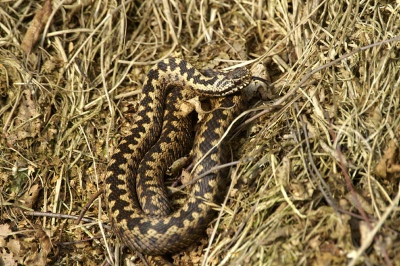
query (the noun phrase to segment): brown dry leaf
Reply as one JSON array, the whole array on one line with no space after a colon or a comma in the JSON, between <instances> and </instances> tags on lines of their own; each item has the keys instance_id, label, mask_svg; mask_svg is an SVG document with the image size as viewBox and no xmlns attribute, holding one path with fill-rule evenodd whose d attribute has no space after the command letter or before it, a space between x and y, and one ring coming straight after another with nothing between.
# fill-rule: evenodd
<instances>
[{"instance_id":1,"label":"brown dry leaf","mask_svg":"<svg viewBox=\"0 0 400 266\"><path fill-rule=\"evenodd\" d=\"M396 156L397 148L396 144L394 140L392 140L389 144L389 145L384 154L381 160L378 164L375 169L375 172L379 177L386 178L388 173L399 173L400 171L400 162L396 162L395 159L399 157Z\"/></svg>"},{"instance_id":2,"label":"brown dry leaf","mask_svg":"<svg viewBox=\"0 0 400 266\"><path fill-rule=\"evenodd\" d=\"M51 0L47 0L44 4L42 8L43 9L38 10L38 11L34 17L27 31L21 44L21 48L28 54L31 52L33 47L37 42L41 33L42 33L43 29L47 22L52 12L52 7Z\"/></svg>"},{"instance_id":3,"label":"brown dry leaf","mask_svg":"<svg viewBox=\"0 0 400 266\"><path fill-rule=\"evenodd\" d=\"M37 105L33 98L32 91L28 89L23 91L23 94L16 119L15 118L15 123L14 127L16 130L10 134L7 135L7 140L8 144L12 146L17 140L21 140L30 137L36 137L40 131L41 125L40 114L37 110Z\"/></svg>"},{"instance_id":4,"label":"brown dry leaf","mask_svg":"<svg viewBox=\"0 0 400 266\"><path fill-rule=\"evenodd\" d=\"M245 93L249 99L254 98L255 98L259 95L260 98L264 100L270 100L276 98L276 96L273 92L272 87L270 87L271 82L271 78L264 64L259 64L258 64L252 67L252 75L263 79L267 82L267 84L258 80L255 80L248 85L245 90Z\"/></svg>"},{"instance_id":5,"label":"brown dry leaf","mask_svg":"<svg viewBox=\"0 0 400 266\"><path fill-rule=\"evenodd\" d=\"M38 184L34 184L34 185L30 187L30 188L23 196L21 200L23 205L29 208L32 208L36 201L40 191L40 188Z\"/></svg>"},{"instance_id":6,"label":"brown dry leaf","mask_svg":"<svg viewBox=\"0 0 400 266\"><path fill-rule=\"evenodd\" d=\"M195 97L186 101L181 104L180 113L180 115L185 116L187 115L194 110L197 112L198 116L198 122L202 121L203 118L205 114L210 113L215 110L209 110L209 107L207 103L204 103L204 105L203 104L198 96ZM206 108L204 110L203 106L204 107Z\"/></svg>"},{"instance_id":7,"label":"brown dry leaf","mask_svg":"<svg viewBox=\"0 0 400 266\"><path fill-rule=\"evenodd\" d=\"M167 169L166 175L173 176L177 175L180 170L187 165L188 165L190 157L182 157L178 159Z\"/></svg>"},{"instance_id":8,"label":"brown dry leaf","mask_svg":"<svg viewBox=\"0 0 400 266\"><path fill-rule=\"evenodd\" d=\"M7 247L10 251L16 257L21 255L21 245L19 240L17 239L10 239L7 244Z\"/></svg>"},{"instance_id":9,"label":"brown dry leaf","mask_svg":"<svg viewBox=\"0 0 400 266\"><path fill-rule=\"evenodd\" d=\"M39 240L40 246L40 248L39 252L35 252L29 256L25 262L25 264L30 265L35 265L42 266L47 265L47 257L49 253L51 250L51 243L50 239L44 231L40 228L39 227L36 231L36 235Z\"/></svg>"},{"instance_id":10,"label":"brown dry leaf","mask_svg":"<svg viewBox=\"0 0 400 266\"><path fill-rule=\"evenodd\" d=\"M10 228L9 224L0 224L0 246L1 250L0 265L11 265L9 266L17 265L14 256L17 256L20 250L19 241L17 240L12 239L10 240L6 240L6 236L7 237L13 232ZM4 248L4 247L8 247L8 251Z\"/></svg>"},{"instance_id":11,"label":"brown dry leaf","mask_svg":"<svg viewBox=\"0 0 400 266\"><path fill-rule=\"evenodd\" d=\"M14 266L18 265L13 257L13 253L6 253L8 252L4 249L3 248L1 254L0 263L1 265Z\"/></svg>"},{"instance_id":12,"label":"brown dry leaf","mask_svg":"<svg viewBox=\"0 0 400 266\"><path fill-rule=\"evenodd\" d=\"M192 176L191 176L190 172L189 172L184 169L183 168L181 176L181 180L182 184L184 184L188 183L192 180Z\"/></svg>"},{"instance_id":13,"label":"brown dry leaf","mask_svg":"<svg viewBox=\"0 0 400 266\"><path fill-rule=\"evenodd\" d=\"M12 229L11 231L9 224L0 224L0 238L4 239L12 233Z\"/></svg>"},{"instance_id":14,"label":"brown dry leaf","mask_svg":"<svg viewBox=\"0 0 400 266\"><path fill-rule=\"evenodd\" d=\"M49 236L46 233L46 232L41 229L38 229L37 232L38 237L40 238L41 248L41 252L40 252L43 257L47 257L50 251L52 246L51 243Z\"/></svg>"},{"instance_id":15,"label":"brown dry leaf","mask_svg":"<svg viewBox=\"0 0 400 266\"><path fill-rule=\"evenodd\" d=\"M195 97L191 99L190 99L185 102L184 102L181 104L180 113L182 116L186 116L194 110L200 114L204 112L201 107L201 103L199 99L199 97Z\"/></svg>"}]
</instances>

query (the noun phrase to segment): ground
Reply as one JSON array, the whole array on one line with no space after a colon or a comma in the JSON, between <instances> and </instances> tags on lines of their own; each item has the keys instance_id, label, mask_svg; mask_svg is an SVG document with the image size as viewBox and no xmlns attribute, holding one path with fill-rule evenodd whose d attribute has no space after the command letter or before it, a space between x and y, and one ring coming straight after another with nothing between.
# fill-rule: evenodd
<instances>
[{"instance_id":1,"label":"ground","mask_svg":"<svg viewBox=\"0 0 400 266\"><path fill-rule=\"evenodd\" d=\"M231 144L236 162L228 175L232 181L224 205L219 207L219 216L209 227L204 238L173 258L176 265L400 265L399 211L400 69L400 1L232 1L228 0L202 1L99 1L29 1L1 1L0 6L0 222L0 265L130 265L142 262L137 254L121 247L111 229L103 196L97 197L83 216L87 219L76 225L75 220L93 196L102 188L107 164L121 137L128 134L146 72L159 60L172 56L184 58L200 69L246 65L257 75L269 80L270 86L258 89L247 110L233 128L242 132Z\"/></svg>"}]
</instances>

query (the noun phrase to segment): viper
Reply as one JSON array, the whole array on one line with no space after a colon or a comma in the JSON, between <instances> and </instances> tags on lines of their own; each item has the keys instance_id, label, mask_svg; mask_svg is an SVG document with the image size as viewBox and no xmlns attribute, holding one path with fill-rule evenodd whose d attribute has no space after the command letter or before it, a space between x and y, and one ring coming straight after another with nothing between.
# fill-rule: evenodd
<instances>
[{"instance_id":1,"label":"viper","mask_svg":"<svg viewBox=\"0 0 400 266\"><path fill-rule=\"evenodd\" d=\"M222 139L227 128L242 109L244 104L240 91L251 82L252 76L247 68L242 67L226 72L212 71L204 75L185 60L174 58L169 58L161 61L149 71L143 85L139 107L130 133L121 140L109 162L105 178L105 196L114 232L127 247L142 254L154 256L177 253L185 248L204 235L205 230L214 217L216 204L220 204L224 196L224 188L227 184L226 170L211 170L215 167L225 163L227 158ZM163 183L164 171L177 159L189 153L190 149L193 168L191 175L196 181L191 187L186 200L179 208L174 210L169 201L167 191ZM208 101L211 110L202 112L193 141L193 118L190 114L193 104L189 104L190 100L196 98L200 101Z\"/></svg>"}]
</instances>

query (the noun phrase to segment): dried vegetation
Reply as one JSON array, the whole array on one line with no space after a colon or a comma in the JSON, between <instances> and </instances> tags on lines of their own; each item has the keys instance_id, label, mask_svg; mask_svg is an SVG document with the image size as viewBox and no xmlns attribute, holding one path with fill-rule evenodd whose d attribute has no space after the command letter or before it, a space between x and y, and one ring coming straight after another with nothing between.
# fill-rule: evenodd
<instances>
[{"instance_id":1,"label":"dried vegetation","mask_svg":"<svg viewBox=\"0 0 400 266\"><path fill-rule=\"evenodd\" d=\"M400 69L400 1L260 1L207 1L99 1L31 1L0 1L0 265L101 265L140 262L129 250L121 250L109 227L106 207L101 197L96 199L84 216L90 219L76 226L73 220L101 187L106 164L120 137L127 132L137 105L137 98L147 70L159 60L169 56L183 57L200 68L226 67L241 63L268 71L272 87L261 91L242 121L242 133L236 155L240 162L231 171L232 185L218 219L210 225L206 237L173 258L176 264L187 265L400 265L399 211ZM39 214L33 216L32 210L64 215L62 217Z\"/></svg>"}]
</instances>

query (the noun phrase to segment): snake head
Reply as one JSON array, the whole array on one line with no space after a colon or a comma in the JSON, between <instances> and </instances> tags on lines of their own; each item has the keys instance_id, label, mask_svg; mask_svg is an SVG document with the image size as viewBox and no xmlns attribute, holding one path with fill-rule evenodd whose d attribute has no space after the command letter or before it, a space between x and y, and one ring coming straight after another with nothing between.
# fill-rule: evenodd
<instances>
[{"instance_id":1,"label":"snake head","mask_svg":"<svg viewBox=\"0 0 400 266\"><path fill-rule=\"evenodd\" d=\"M251 81L252 77L251 73L249 69L244 67L239 67L228 72L224 73L224 77L220 79L219 78L219 82L216 85L219 89L220 96L228 95L236 92L242 89L248 85Z\"/></svg>"}]
</instances>

